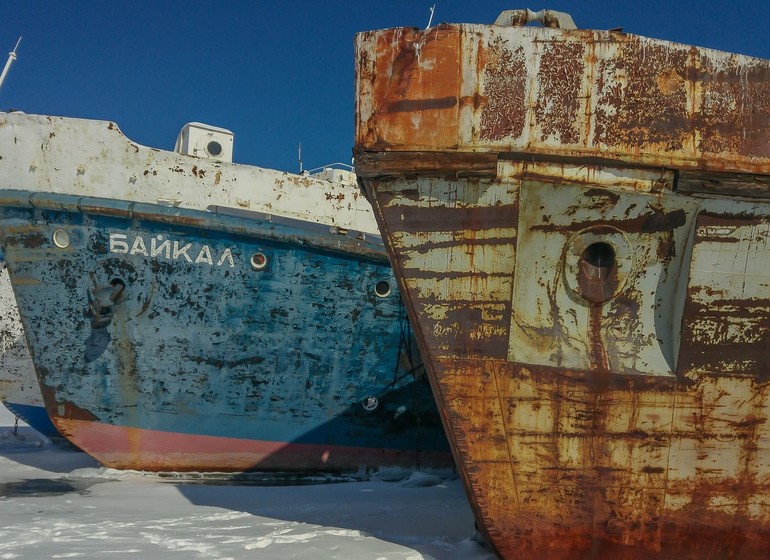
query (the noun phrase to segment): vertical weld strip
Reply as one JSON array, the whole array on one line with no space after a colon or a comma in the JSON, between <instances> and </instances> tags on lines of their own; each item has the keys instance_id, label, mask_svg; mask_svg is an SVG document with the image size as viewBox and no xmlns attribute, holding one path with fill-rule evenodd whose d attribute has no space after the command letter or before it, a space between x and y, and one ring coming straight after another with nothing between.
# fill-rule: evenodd
<instances>
[{"instance_id":1,"label":"vertical weld strip","mask_svg":"<svg viewBox=\"0 0 770 560\"><path fill-rule=\"evenodd\" d=\"M540 65L546 46L535 43L534 48L531 52L523 52L524 65L523 69L524 75L523 81L527 96L524 100L523 115L524 121L520 137L526 136L526 142L531 143L536 136L535 130L540 123L536 123L536 107L540 92Z\"/></svg>"},{"instance_id":2,"label":"vertical weld strip","mask_svg":"<svg viewBox=\"0 0 770 560\"><path fill-rule=\"evenodd\" d=\"M694 77L689 80L685 78L685 83L686 93L689 97L688 109L690 113L689 118L694 119L698 112L702 112L703 108L703 101L697 97L703 93L703 87L699 85L696 76L700 68L696 67L700 64L700 56L698 51L694 49L690 49L689 56L689 62L692 72L688 72L686 67L684 73ZM692 143L693 154L700 153L700 130L698 126L693 126L690 134Z\"/></svg>"},{"instance_id":3,"label":"vertical weld strip","mask_svg":"<svg viewBox=\"0 0 770 560\"><path fill-rule=\"evenodd\" d=\"M658 528L659 540L658 545L660 544L661 536L666 519L661 517L667 513L667 504L668 490L670 479L670 464L675 428L674 424L675 412L678 407L678 399L681 388L681 381L678 379L674 385L672 403L670 409L670 417L668 437L666 468L664 481L663 496L663 501L660 507L661 515L659 516L660 520Z\"/></svg>"},{"instance_id":4,"label":"vertical weld strip","mask_svg":"<svg viewBox=\"0 0 770 560\"><path fill-rule=\"evenodd\" d=\"M511 469L511 474L513 485L514 493L517 505L521 503L520 502L516 478L516 474L510 447L509 436L506 427L506 423L503 415L501 418L502 428L504 433L506 445L506 450L508 457L508 463ZM500 405L501 416L503 413L503 404L501 399L497 377L501 367L494 367L494 374L495 390L499 407Z\"/></svg>"},{"instance_id":5,"label":"vertical weld strip","mask_svg":"<svg viewBox=\"0 0 770 560\"><path fill-rule=\"evenodd\" d=\"M589 45L584 54L586 58L585 64L588 68L584 82L584 95L585 103L584 116L585 120L583 126L586 134L581 143L586 149L592 143L595 136L595 127L596 123L592 109L595 97L593 93L596 76L596 66L597 62L596 51L596 41L593 39L589 41Z\"/></svg>"},{"instance_id":6,"label":"vertical weld strip","mask_svg":"<svg viewBox=\"0 0 770 560\"><path fill-rule=\"evenodd\" d=\"M764 405L767 401L767 385L763 384L759 390L753 393L754 396L760 395L762 397L753 403L750 421L752 422L751 428L751 437L744 438L742 442L742 447L744 459L744 481L752 480L755 484L758 477L759 472L752 472L752 463L756 466L756 461L759 451L758 440L761 437L758 432L758 423L760 416L766 425L768 419L767 415L764 411ZM746 515L749 503L748 491L742 494L743 500L741 514Z\"/></svg>"}]
</instances>

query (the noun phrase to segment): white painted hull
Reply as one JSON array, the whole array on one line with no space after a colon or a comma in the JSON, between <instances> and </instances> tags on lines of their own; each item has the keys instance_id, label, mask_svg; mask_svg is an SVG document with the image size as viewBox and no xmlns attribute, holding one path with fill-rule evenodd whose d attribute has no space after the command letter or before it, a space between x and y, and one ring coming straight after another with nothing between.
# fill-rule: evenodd
<instances>
[{"instance_id":1,"label":"white painted hull","mask_svg":"<svg viewBox=\"0 0 770 560\"><path fill-rule=\"evenodd\" d=\"M0 160L0 188L92 196L176 206L193 209L227 208L285 217L371 234L380 235L370 207L350 172L336 171L334 181L306 174L300 175L253 166L195 157L143 146L129 140L113 122L15 113L0 113L0 146L3 156Z\"/></svg>"}]
</instances>

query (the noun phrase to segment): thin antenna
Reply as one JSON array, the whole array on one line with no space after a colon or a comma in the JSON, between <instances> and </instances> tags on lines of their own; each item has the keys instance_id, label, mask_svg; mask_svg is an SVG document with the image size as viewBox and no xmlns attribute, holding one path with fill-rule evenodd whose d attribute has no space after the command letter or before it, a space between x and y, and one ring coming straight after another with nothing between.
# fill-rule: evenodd
<instances>
[{"instance_id":1,"label":"thin antenna","mask_svg":"<svg viewBox=\"0 0 770 560\"><path fill-rule=\"evenodd\" d=\"M299 168L299 172L301 175L303 171L302 156L302 148L301 143L300 141L298 148L298 156Z\"/></svg>"},{"instance_id":2,"label":"thin antenna","mask_svg":"<svg viewBox=\"0 0 770 560\"><path fill-rule=\"evenodd\" d=\"M0 89L2 86L2 84L8 72L13 61L17 59L16 51L22 39L20 36L13 50L9 54L8 59L2 72L0 75Z\"/></svg>"},{"instance_id":3,"label":"thin antenna","mask_svg":"<svg viewBox=\"0 0 770 560\"><path fill-rule=\"evenodd\" d=\"M429 29L431 26L435 10L436 4L434 4L430 9L430 16L428 24L426 28L427 29Z\"/></svg>"}]
</instances>

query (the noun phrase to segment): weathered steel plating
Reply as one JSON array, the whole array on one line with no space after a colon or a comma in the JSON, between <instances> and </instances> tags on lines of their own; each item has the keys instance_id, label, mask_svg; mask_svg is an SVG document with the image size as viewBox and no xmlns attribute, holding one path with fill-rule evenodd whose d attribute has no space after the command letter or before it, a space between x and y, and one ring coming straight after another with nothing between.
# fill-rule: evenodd
<instances>
[{"instance_id":1,"label":"weathered steel plating","mask_svg":"<svg viewBox=\"0 0 770 560\"><path fill-rule=\"evenodd\" d=\"M356 117L357 145L371 151L389 152L391 157L406 157L414 151L549 154L558 143L561 157L605 158L637 164L763 174L770 163L770 146L763 140L770 121L770 66L766 61L611 31L603 31L446 24L426 30L399 28L357 35L359 86ZM363 172L375 173L377 169L367 165ZM356 160L360 172L365 158Z\"/></svg>"},{"instance_id":2,"label":"weathered steel plating","mask_svg":"<svg viewBox=\"0 0 770 560\"><path fill-rule=\"evenodd\" d=\"M156 210L154 218L168 224L200 225L208 220L221 227L229 215L280 224L301 223L305 229L312 225L316 234L302 240L307 247L317 247L319 239L325 239L342 253L366 258L374 254L369 245L360 241L379 238L379 233L369 204L359 189L352 172L328 168L317 174L294 174L207 158L200 158L143 146L127 139L113 122L0 112L0 189L23 189L10 201L41 210L60 210L74 213L100 211L116 217L143 219L141 202L162 205L166 210ZM3 329L6 355L0 356L10 366L1 379L0 397L14 399L8 404L35 427L44 431L37 418L48 425L49 433L55 432L44 411L28 353L24 369L15 366L15 353L24 343L13 329L20 331L14 298L10 293L3 306L6 321L18 321ZM107 284L90 294L88 305L94 325L110 324L115 309L109 298L111 287ZM53 233L53 246L65 250L78 240L70 237L69 228L61 227ZM178 213L178 209L210 210L212 215ZM109 205L87 197L113 197ZM180 258L185 259L184 249L180 249ZM185 126L188 141L191 129ZM242 233L229 228L228 233Z\"/></svg>"},{"instance_id":3,"label":"weathered steel plating","mask_svg":"<svg viewBox=\"0 0 770 560\"><path fill-rule=\"evenodd\" d=\"M359 34L356 41L356 167L371 199L430 374L433 388L481 528L500 557L573 559L724 558L764 559L770 556L770 192L770 62L620 33L473 25L443 25L426 30L400 28Z\"/></svg>"},{"instance_id":4,"label":"weathered steel plating","mask_svg":"<svg viewBox=\"0 0 770 560\"><path fill-rule=\"evenodd\" d=\"M19 314L5 262L3 257L0 267L0 401L12 412L26 422L37 431L50 438L60 437L46 413L29 350L26 343Z\"/></svg>"},{"instance_id":5,"label":"weathered steel plating","mask_svg":"<svg viewBox=\"0 0 770 560\"><path fill-rule=\"evenodd\" d=\"M329 231L320 234L312 223L296 220L275 221L111 199L0 190L0 235L47 410L63 435L108 467L158 471L323 471L356 475L381 467L453 469L439 417L406 320L382 244L375 238L358 238Z\"/></svg>"}]
</instances>

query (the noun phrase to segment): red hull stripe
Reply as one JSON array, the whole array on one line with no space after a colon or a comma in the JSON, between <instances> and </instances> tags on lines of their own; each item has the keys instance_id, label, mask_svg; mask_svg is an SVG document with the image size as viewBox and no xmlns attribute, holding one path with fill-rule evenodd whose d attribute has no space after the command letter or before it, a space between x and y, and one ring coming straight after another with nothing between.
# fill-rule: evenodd
<instances>
[{"instance_id":1,"label":"red hull stripe","mask_svg":"<svg viewBox=\"0 0 770 560\"><path fill-rule=\"evenodd\" d=\"M254 470L300 470L355 471L362 467L378 468L383 466L424 467L445 468L452 465L449 453L426 453L402 450L292 443L196 435L116 426L102 423L57 417L53 419L58 428L72 443L85 451L106 467L150 471L221 471L240 472Z\"/></svg>"}]
</instances>

